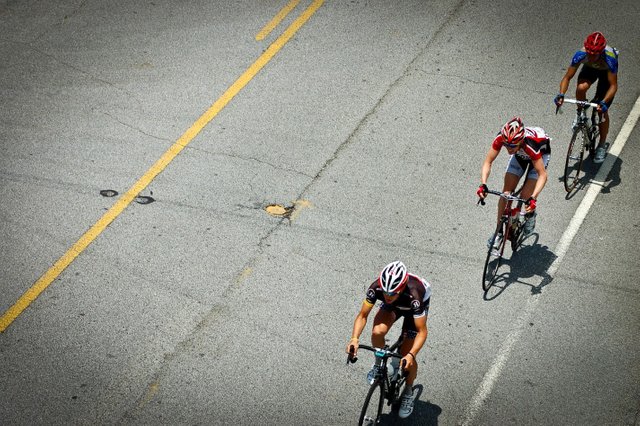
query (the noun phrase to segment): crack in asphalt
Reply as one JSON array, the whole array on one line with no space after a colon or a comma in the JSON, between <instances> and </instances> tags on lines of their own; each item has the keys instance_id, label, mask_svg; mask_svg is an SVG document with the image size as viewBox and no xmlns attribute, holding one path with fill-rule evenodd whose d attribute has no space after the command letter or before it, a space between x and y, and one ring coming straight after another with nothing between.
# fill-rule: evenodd
<instances>
[{"instance_id":1,"label":"crack in asphalt","mask_svg":"<svg viewBox=\"0 0 640 426\"><path fill-rule=\"evenodd\" d=\"M627 296L640 296L640 288L635 289L619 286L607 281L598 280L596 279L586 280L569 273L557 273L553 280L561 278L579 285L605 291L606 293L615 294L623 294Z\"/></svg>"},{"instance_id":2,"label":"crack in asphalt","mask_svg":"<svg viewBox=\"0 0 640 426\"><path fill-rule=\"evenodd\" d=\"M167 142L173 142L173 140L168 138L163 137L152 134L145 131L140 128L130 124L123 121L111 114L107 112L101 111L101 113L109 117L120 124L124 126L140 133L146 136L159 140Z\"/></svg>"},{"instance_id":3,"label":"crack in asphalt","mask_svg":"<svg viewBox=\"0 0 640 426\"><path fill-rule=\"evenodd\" d=\"M216 156L221 156L238 159L249 162L251 161L271 167L274 169L288 172L310 178L313 178L313 176L303 172L293 169L283 167L255 157L248 157L230 153L222 152L215 152L207 150L202 148L194 147L190 145L186 149L205 153Z\"/></svg>"},{"instance_id":4,"label":"crack in asphalt","mask_svg":"<svg viewBox=\"0 0 640 426\"><path fill-rule=\"evenodd\" d=\"M76 66L61 60L54 55L50 54L39 49L33 46L32 43L24 42L15 42L25 46L37 53L53 60L64 66L69 68L82 74L92 80L99 82L119 91L125 93L129 97L135 100L140 106L141 101L137 98L135 94L115 85L115 84L96 76Z\"/></svg>"},{"instance_id":5,"label":"crack in asphalt","mask_svg":"<svg viewBox=\"0 0 640 426\"><path fill-rule=\"evenodd\" d=\"M61 21L53 24L52 27L53 28L64 25L67 21L69 19L73 17L79 13L81 9L85 6L88 0L83 0L80 4L69 13L64 15ZM52 29L50 28L40 33L34 37L31 41L31 43L38 41L40 39Z\"/></svg>"},{"instance_id":6,"label":"crack in asphalt","mask_svg":"<svg viewBox=\"0 0 640 426\"><path fill-rule=\"evenodd\" d=\"M410 75L418 60L425 56L428 50L439 37L443 31L459 13L463 4L468 0L460 0L434 34L410 62L400 76L394 80L383 94L358 123L346 139L338 146L334 152L325 162L316 174L300 193L297 199L302 199L321 178L343 151L355 141L357 137L395 89ZM149 383L148 388L155 383L159 383L168 367L168 363L177 357L181 352L189 350L189 344L195 340L200 332L210 325L216 322L220 315L219 306L215 305L183 340L176 345L176 350L163 362L154 378ZM292 223L288 219L283 217L278 220L260 239L257 245L257 253L245 263L232 282L220 295L220 300L224 300L227 296L238 289L244 279L244 271L251 270L258 264L264 254L266 242L285 222ZM135 401L134 410L127 410L119 421L126 423L140 408L140 404L144 402L147 396L146 392ZM446 253L447 258L451 256Z\"/></svg>"},{"instance_id":7,"label":"crack in asphalt","mask_svg":"<svg viewBox=\"0 0 640 426\"><path fill-rule=\"evenodd\" d=\"M455 74L451 74L438 72L430 72L426 70L418 68L414 68L415 71L425 75L437 77L443 77L456 78L473 84L506 89L510 90L519 91L523 91L527 93L535 93L544 95L548 95L552 96L554 92L545 91L533 89L525 89L521 86L517 87L510 86L497 83L480 81L476 80L463 76Z\"/></svg>"},{"instance_id":8,"label":"crack in asphalt","mask_svg":"<svg viewBox=\"0 0 640 426\"><path fill-rule=\"evenodd\" d=\"M0 171L0 176L2 176L2 180L17 183L28 183L35 184L40 187L51 189L73 190L71 191L78 194L95 196L98 191L103 188L92 187L88 185L79 184L60 180L24 174L20 174L6 171Z\"/></svg>"}]
</instances>

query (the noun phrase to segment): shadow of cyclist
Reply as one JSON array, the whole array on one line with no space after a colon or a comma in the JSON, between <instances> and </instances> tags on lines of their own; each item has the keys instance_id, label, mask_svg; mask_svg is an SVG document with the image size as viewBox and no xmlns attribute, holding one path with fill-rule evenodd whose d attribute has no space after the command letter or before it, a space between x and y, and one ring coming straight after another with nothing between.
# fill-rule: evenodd
<instances>
[{"instance_id":1,"label":"shadow of cyclist","mask_svg":"<svg viewBox=\"0 0 640 426\"><path fill-rule=\"evenodd\" d=\"M434 426L438 425L438 417L442 411L440 407L428 401L421 401L420 397L424 389L422 384L416 384L413 388L414 394L415 396L414 409L411 415L405 419L400 419L397 414L397 412L383 414L379 425L407 425Z\"/></svg>"},{"instance_id":2,"label":"shadow of cyclist","mask_svg":"<svg viewBox=\"0 0 640 426\"><path fill-rule=\"evenodd\" d=\"M587 158L582 166L583 172L576 185L576 186L572 192L566 194L565 199L570 200L577 194L588 187L597 174L601 165L595 163L588 158ZM615 157L615 161L608 175L605 183L603 184L601 192L605 194L610 193L611 189L621 183L620 174L623 160L619 157ZM559 181L563 182L563 176L559 176Z\"/></svg>"},{"instance_id":3,"label":"shadow of cyclist","mask_svg":"<svg viewBox=\"0 0 640 426\"><path fill-rule=\"evenodd\" d=\"M503 265L508 265L508 270L506 269L495 277L493 285L484 294L483 298L488 301L496 298L511 285L516 283L530 286L532 295L541 293L543 287L551 283L552 279L547 271L557 256L546 246L538 244L539 234L533 233L525 238L522 244L515 253L511 255L511 258L502 260ZM543 278L539 285L533 285L524 281L525 279L534 277L539 276Z\"/></svg>"},{"instance_id":4,"label":"shadow of cyclist","mask_svg":"<svg viewBox=\"0 0 640 426\"><path fill-rule=\"evenodd\" d=\"M620 157L616 157L615 161L610 171L602 188L601 192L604 194L608 194L611 192L611 188L618 186L621 182L620 174L622 166L623 161Z\"/></svg>"}]
</instances>

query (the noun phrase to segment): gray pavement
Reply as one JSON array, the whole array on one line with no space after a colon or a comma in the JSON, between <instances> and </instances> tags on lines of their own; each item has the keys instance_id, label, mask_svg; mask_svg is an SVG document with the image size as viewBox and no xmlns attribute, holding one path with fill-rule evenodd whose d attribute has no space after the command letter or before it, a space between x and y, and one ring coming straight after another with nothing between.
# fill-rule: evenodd
<instances>
[{"instance_id":1,"label":"gray pavement","mask_svg":"<svg viewBox=\"0 0 640 426\"><path fill-rule=\"evenodd\" d=\"M347 367L343 351L366 286L387 262L399 258L433 285L429 340L419 357L422 392L413 415L403 422L386 416L385 424L638 424L640 393L638 255L640 218L634 206L640 138L637 125L577 236L551 280L548 273L560 239L588 187L567 198L560 181L572 114L554 116L551 102L570 57L589 30L601 29L621 52L620 90L610 114L612 143L640 92L640 49L635 32L640 12L633 1L561 3L407 1L389 3L378 1L325 2L282 49L141 193L155 198L152 204L131 203L0 336L0 419L7 424L355 424L366 389L367 359ZM160 2L143 3L115 1L7 2L0 3L0 242L0 315L7 311L116 201L98 194L103 188L125 193L311 3L303 0L263 42L254 36L287 2ZM554 139L550 178L539 204L538 234L507 265L504 281L484 296L479 285L485 246L496 206L477 207L474 200L481 162L498 127L514 114L522 114L527 124L543 126ZM479 390L507 345L509 350L482 401L474 406ZM273 217L263 210L270 203L297 207L290 219ZM500 155L489 184L498 187L507 155ZM593 177L597 169L588 160L586 170Z\"/></svg>"}]
</instances>

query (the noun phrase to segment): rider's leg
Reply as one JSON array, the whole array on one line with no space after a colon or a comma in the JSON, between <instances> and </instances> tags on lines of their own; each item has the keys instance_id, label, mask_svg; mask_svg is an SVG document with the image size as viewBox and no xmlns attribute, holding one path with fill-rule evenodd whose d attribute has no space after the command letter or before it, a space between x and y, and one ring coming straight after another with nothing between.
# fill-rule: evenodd
<instances>
[{"instance_id":1,"label":"rider's leg","mask_svg":"<svg viewBox=\"0 0 640 426\"><path fill-rule=\"evenodd\" d=\"M601 72L598 77L598 81L596 90L596 94L593 100L594 102L598 102L604 99L608 90L610 86L606 72ZM608 111L600 115L600 122L599 126L600 136L598 143L598 147L603 147L606 142L609 128L609 116ZM609 108L613 102L613 98L611 101L606 104Z\"/></svg>"},{"instance_id":2,"label":"rider's leg","mask_svg":"<svg viewBox=\"0 0 640 426\"><path fill-rule=\"evenodd\" d=\"M384 347L385 343L385 337L391 327L396 319L395 313L393 311L381 308L377 313L374 319L371 341L373 346L379 348Z\"/></svg>"},{"instance_id":3,"label":"rider's leg","mask_svg":"<svg viewBox=\"0 0 640 426\"><path fill-rule=\"evenodd\" d=\"M537 182L537 176L535 179L529 178L527 178L524 184L521 192L520 197L526 200L531 196L535 188L535 186Z\"/></svg>"},{"instance_id":4,"label":"rider's leg","mask_svg":"<svg viewBox=\"0 0 640 426\"><path fill-rule=\"evenodd\" d=\"M415 335L416 334L408 332L410 333L406 333L402 344L400 350L401 356L406 356L409 352L413 346ZM417 376L418 367L417 366L417 362L414 362L411 368L408 369L408 374L406 378L406 385L408 388L412 388L414 381Z\"/></svg>"},{"instance_id":5,"label":"rider's leg","mask_svg":"<svg viewBox=\"0 0 640 426\"><path fill-rule=\"evenodd\" d=\"M505 174L503 187L502 191L510 193L515 191L517 185L520 179L521 175L516 174L512 172L508 170ZM498 204L497 223L500 224L500 219L504 210L506 202L503 198L499 198ZM513 157L511 162L510 160L509 166L510 166L513 161L517 164L517 162Z\"/></svg>"},{"instance_id":6,"label":"rider's leg","mask_svg":"<svg viewBox=\"0 0 640 426\"><path fill-rule=\"evenodd\" d=\"M602 113L602 118L599 125L600 136L598 146L602 146L606 143L609 127L609 116L608 111L603 114Z\"/></svg>"},{"instance_id":7,"label":"rider's leg","mask_svg":"<svg viewBox=\"0 0 640 426\"><path fill-rule=\"evenodd\" d=\"M584 79L579 79L576 86L576 99L579 100L583 101L587 99L587 92L588 90L591 86L592 82L588 80Z\"/></svg>"}]
</instances>

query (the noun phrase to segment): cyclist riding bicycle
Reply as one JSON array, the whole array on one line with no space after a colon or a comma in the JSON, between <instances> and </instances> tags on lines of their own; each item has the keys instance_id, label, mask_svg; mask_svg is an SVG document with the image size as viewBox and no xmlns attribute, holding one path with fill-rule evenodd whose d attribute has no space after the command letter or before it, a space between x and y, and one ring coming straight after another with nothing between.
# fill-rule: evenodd
<instances>
[{"instance_id":1,"label":"cyclist riding bicycle","mask_svg":"<svg viewBox=\"0 0 640 426\"><path fill-rule=\"evenodd\" d=\"M526 212L527 221L524 229L525 235L531 234L535 227L537 199L547 180L546 168L550 157L550 138L542 128L536 127L525 127L520 117L514 117L505 124L494 140L481 168L481 183L477 191L478 198L484 199L488 189L486 183L489 177L492 165L503 145L511 156L506 171L504 179L503 192L510 193L514 192L520 179L527 169L529 170L519 198L527 199ZM498 204L498 224L505 205L506 201L501 197ZM503 235L499 233L494 242L494 247L498 247ZM493 231L486 245L490 248L493 237Z\"/></svg>"},{"instance_id":2,"label":"cyclist riding bicycle","mask_svg":"<svg viewBox=\"0 0 640 426\"><path fill-rule=\"evenodd\" d=\"M560 83L559 94L554 98L554 102L558 107L563 104L565 94L569 86L570 81L574 76L581 64L582 68L579 74L576 89L576 99L584 101L588 90L594 82L598 81L595 96L592 101L599 104L598 111L601 115L602 119L599 126L600 136L593 163L602 163L606 156L609 145L606 141L609 128L609 116L608 112L618 88L617 80L618 64L618 50L608 45L604 35L599 32L594 32L588 36L584 42L584 47L576 52L573 57L570 65Z\"/></svg>"},{"instance_id":3,"label":"cyclist riding bicycle","mask_svg":"<svg viewBox=\"0 0 640 426\"><path fill-rule=\"evenodd\" d=\"M347 346L346 353L356 356L358 348L359 338L366 324L368 316L372 310L377 300L382 301L380 308L374 318L371 340L373 347L381 348L385 346L385 337L393 324L400 318L404 319L402 329L404 339L399 351L403 357L399 364L405 365L405 369L408 373L399 411L399 418L406 418L412 413L414 403L413 384L416 377L418 367L416 357L427 339L428 332L427 325L427 317L431 293L431 286L427 281L415 275L408 273L405 265L398 260L387 265L381 272L378 279L371 284L368 289L360 310L354 321L352 337ZM376 362L372 367L368 377L376 377L379 366Z\"/></svg>"}]
</instances>

